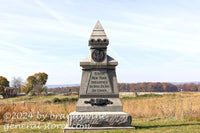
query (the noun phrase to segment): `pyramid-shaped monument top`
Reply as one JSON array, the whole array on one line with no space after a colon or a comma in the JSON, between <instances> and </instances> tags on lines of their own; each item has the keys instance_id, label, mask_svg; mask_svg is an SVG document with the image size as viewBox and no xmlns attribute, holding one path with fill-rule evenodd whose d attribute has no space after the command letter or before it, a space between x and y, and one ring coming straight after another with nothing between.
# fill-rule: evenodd
<instances>
[{"instance_id":1,"label":"pyramid-shaped monument top","mask_svg":"<svg viewBox=\"0 0 200 133\"><path fill-rule=\"evenodd\" d=\"M109 42L109 41L101 24L99 20L98 20L93 30L89 40L89 44L90 46L99 45L106 45L107 46Z\"/></svg>"}]
</instances>

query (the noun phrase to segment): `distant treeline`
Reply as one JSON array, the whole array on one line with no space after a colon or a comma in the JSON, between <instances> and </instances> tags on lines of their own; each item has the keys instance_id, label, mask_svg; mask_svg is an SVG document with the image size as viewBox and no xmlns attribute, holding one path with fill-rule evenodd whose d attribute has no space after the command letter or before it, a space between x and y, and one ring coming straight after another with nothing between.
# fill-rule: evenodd
<instances>
[{"instance_id":1,"label":"distant treeline","mask_svg":"<svg viewBox=\"0 0 200 133\"><path fill-rule=\"evenodd\" d=\"M120 92L177 92L178 90L178 88L174 85L170 83L162 83L158 82L154 83L150 82L145 82L143 83L118 83L118 87Z\"/></svg>"},{"instance_id":2,"label":"distant treeline","mask_svg":"<svg viewBox=\"0 0 200 133\"><path fill-rule=\"evenodd\" d=\"M78 93L79 91L80 86L76 86L72 87L62 87L50 88L48 89L48 93L61 94L65 94Z\"/></svg>"},{"instance_id":3,"label":"distant treeline","mask_svg":"<svg viewBox=\"0 0 200 133\"><path fill-rule=\"evenodd\" d=\"M145 82L143 83L118 83L118 88L120 92L172 92L189 91L200 91L200 84L190 83L179 84L175 85L170 83L151 82Z\"/></svg>"},{"instance_id":4,"label":"distant treeline","mask_svg":"<svg viewBox=\"0 0 200 133\"><path fill-rule=\"evenodd\" d=\"M190 83L179 84L175 85L171 83L167 83L153 82L145 82L141 83L118 83L118 88L120 92L172 92L189 91L200 91L200 84ZM79 91L80 86L76 86L74 87L65 87L49 88L48 91L50 93L58 94L62 93L65 94L78 93Z\"/></svg>"},{"instance_id":5,"label":"distant treeline","mask_svg":"<svg viewBox=\"0 0 200 133\"><path fill-rule=\"evenodd\" d=\"M200 91L200 82L199 84L191 83L183 83L185 84L180 84L176 85L179 91Z\"/></svg>"}]
</instances>

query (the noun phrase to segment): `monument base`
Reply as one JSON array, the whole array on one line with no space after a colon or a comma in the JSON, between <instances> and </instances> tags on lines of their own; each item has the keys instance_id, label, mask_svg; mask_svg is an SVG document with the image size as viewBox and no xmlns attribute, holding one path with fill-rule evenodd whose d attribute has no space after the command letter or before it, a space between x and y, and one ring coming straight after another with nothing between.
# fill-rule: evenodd
<instances>
[{"instance_id":1,"label":"monument base","mask_svg":"<svg viewBox=\"0 0 200 133\"><path fill-rule=\"evenodd\" d=\"M64 132L80 130L103 130L120 129L134 129L134 128L131 124L132 120L131 116L127 113L123 112L73 112L69 114L68 119L68 123L64 130Z\"/></svg>"}]
</instances>

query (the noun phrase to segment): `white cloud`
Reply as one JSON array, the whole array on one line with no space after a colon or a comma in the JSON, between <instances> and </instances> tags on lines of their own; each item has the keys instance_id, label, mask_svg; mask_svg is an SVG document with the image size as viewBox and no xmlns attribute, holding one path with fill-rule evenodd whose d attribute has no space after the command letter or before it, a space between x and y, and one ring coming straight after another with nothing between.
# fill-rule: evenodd
<instances>
[{"instance_id":1,"label":"white cloud","mask_svg":"<svg viewBox=\"0 0 200 133\"><path fill-rule=\"evenodd\" d=\"M69 21L60 14L55 11L47 6L47 5L39 0L35 0L36 3L47 12L52 16L60 23L62 27L65 31L65 32L81 37L86 38L87 36L86 37L87 33L87 30L89 27L82 25L78 25L73 23Z\"/></svg>"},{"instance_id":2,"label":"white cloud","mask_svg":"<svg viewBox=\"0 0 200 133\"><path fill-rule=\"evenodd\" d=\"M25 47L21 46L17 44L13 44L5 41L0 40L0 45L1 45L13 48L20 51L21 52L26 53L24 54L29 54L33 55L36 54L34 55L41 54L39 52Z\"/></svg>"},{"instance_id":3,"label":"white cloud","mask_svg":"<svg viewBox=\"0 0 200 133\"><path fill-rule=\"evenodd\" d=\"M200 37L200 32L196 32L200 30L200 19L196 19L196 21L184 21L188 18L187 17L191 18L190 14L187 15L189 16L179 16L181 17L174 16L168 17L162 16L158 16L146 15L138 13L123 13L123 11L120 15L126 18L126 22L120 22L106 21L105 23L110 26L109 29L109 33L111 41L116 45L126 47L132 47L134 46L146 48L150 48L164 50L173 50L179 52L183 54L187 52L187 54L191 54L200 52L200 46L199 44L200 40L199 35Z\"/></svg>"}]
</instances>

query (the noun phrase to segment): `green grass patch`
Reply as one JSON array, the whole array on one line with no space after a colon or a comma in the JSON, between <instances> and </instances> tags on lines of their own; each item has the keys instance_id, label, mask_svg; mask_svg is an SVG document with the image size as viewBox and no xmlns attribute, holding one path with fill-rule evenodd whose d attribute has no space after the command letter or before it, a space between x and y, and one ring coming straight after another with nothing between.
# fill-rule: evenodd
<instances>
[{"instance_id":1,"label":"green grass patch","mask_svg":"<svg viewBox=\"0 0 200 133\"><path fill-rule=\"evenodd\" d=\"M122 129L118 130L108 130L88 131L84 131L86 133L131 133L176 133L196 133L200 131L200 122L196 121L192 121L182 120L183 121L177 120L170 120L166 119L160 120L154 120L154 121L146 119L133 119L132 125L136 128L135 129L131 129L125 130ZM59 122L55 121L51 122L47 121L45 122L41 122L40 125L41 128L40 129L36 128L37 129L31 129L31 127L24 129L17 128L13 129L11 129L9 128L7 132L5 132L5 128L8 128L4 125L0 125L0 133L29 133L27 132L34 133L59 133L63 132L61 125L63 125L68 124L65 122ZM38 124L39 121L33 121L31 122L23 122L18 124L22 125L23 124L31 126L31 124ZM76 132L76 133L80 133L83 131L77 131ZM48 126L48 124L50 125L49 128L44 128ZM75 132L71 132L71 133L75 133Z\"/></svg>"},{"instance_id":2,"label":"green grass patch","mask_svg":"<svg viewBox=\"0 0 200 133\"><path fill-rule=\"evenodd\" d=\"M138 99L149 98L153 98L156 97L154 98L160 97L164 97L162 96L169 95L170 96L174 94L163 94L165 95L161 94L141 94L143 95L132 96L134 95L126 96L120 96L120 99L123 100L127 100Z\"/></svg>"},{"instance_id":3,"label":"green grass patch","mask_svg":"<svg viewBox=\"0 0 200 133\"><path fill-rule=\"evenodd\" d=\"M136 95L138 96L134 97L135 99L142 98L150 98L157 97L155 98L159 97L163 97L163 95L159 94L145 94L143 95Z\"/></svg>"},{"instance_id":4,"label":"green grass patch","mask_svg":"<svg viewBox=\"0 0 200 133\"><path fill-rule=\"evenodd\" d=\"M71 103L76 102L78 101L78 97L72 97L68 98L70 97L62 98L61 99L56 97L51 101L54 103L58 103L71 102Z\"/></svg>"},{"instance_id":5,"label":"green grass patch","mask_svg":"<svg viewBox=\"0 0 200 133\"><path fill-rule=\"evenodd\" d=\"M120 96L120 100L131 100L135 97L132 96Z\"/></svg>"},{"instance_id":6,"label":"green grass patch","mask_svg":"<svg viewBox=\"0 0 200 133\"><path fill-rule=\"evenodd\" d=\"M28 95L16 97L12 98L4 99L1 100L1 103L5 103L6 104L10 103L14 103L29 102L27 103L32 102L43 102L48 103L53 102L54 104L53 100L56 98L57 98L61 101L57 103L69 102L67 101L72 102L76 102L78 100L78 96L64 96L64 94L59 94L55 95L53 94L49 94L51 95L43 96L30 96Z\"/></svg>"}]
</instances>

